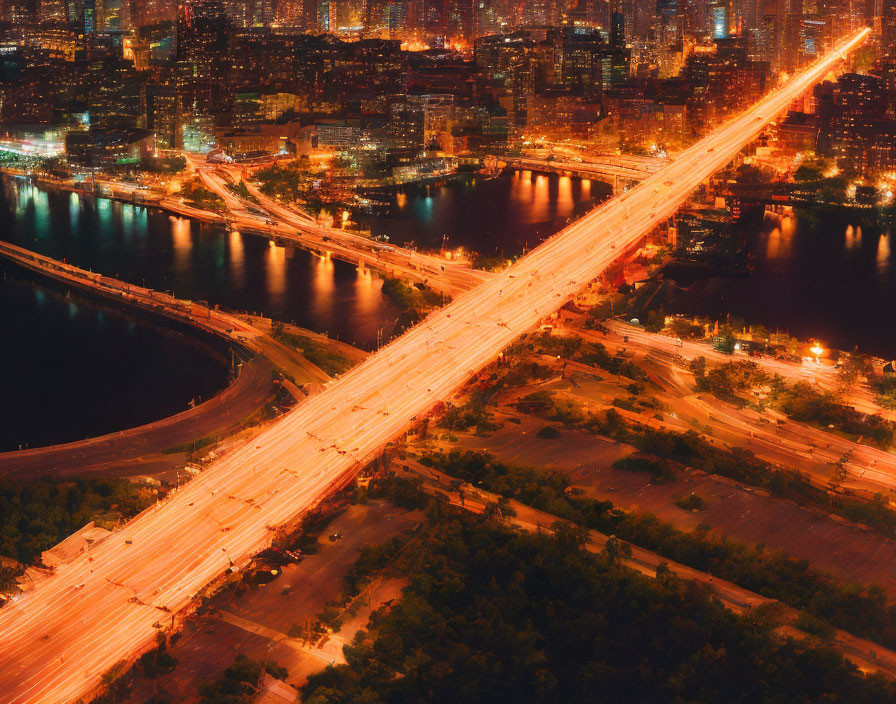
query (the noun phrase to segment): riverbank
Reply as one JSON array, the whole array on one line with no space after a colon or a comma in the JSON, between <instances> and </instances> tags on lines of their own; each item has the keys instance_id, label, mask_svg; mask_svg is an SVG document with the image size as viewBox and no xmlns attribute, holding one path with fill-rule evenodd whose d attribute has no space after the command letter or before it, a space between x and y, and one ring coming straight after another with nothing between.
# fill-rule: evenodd
<instances>
[{"instance_id":1,"label":"riverbank","mask_svg":"<svg viewBox=\"0 0 896 704\"><path fill-rule=\"evenodd\" d=\"M207 444L209 438L222 437L251 418L258 416L277 394L280 386L271 382L275 368L263 358L256 358L242 364L235 380L214 397L178 414L141 426L80 441L12 452L0 453L0 477L19 480L31 480L42 477L62 479L79 476L127 477L141 475L166 475L182 468L190 461L194 448L201 448Z\"/></svg>"},{"instance_id":2,"label":"riverbank","mask_svg":"<svg viewBox=\"0 0 896 704\"><path fill-rule=\"evenodd\" d=\"M78 442L0 454L0 475L30 478L37 476L63 476L98 472L113 476L166 472L183 465L197 449L223 438L226 433L254 417L260 420L280 389L280 383L274 378L279 374L286 378L285 384L296 401L305 396L298 385L327 382L330 376L293 347L285 345L246 320L223 311L92 273L6 243L0 243L0 256L20 266L52 279L65 286L72 286L113 301L118 305L139 309L149 315L160 316L225 340L243 358L237 380L213 398L189 410L146 425ZM323 346L319 338L314 344Z\"/></svg>"},{"instance_id":3,"label":"riverbank","mask_svg":"<svg viewBox=\"0 0 896 704\"><path fill-rule=\"evenodd\" d=\"M865 352L887 358L896 358L896 330L885 322L892 317L891 302L896 295L896 281L892 227L869 210L839 209L822 211L798 209L783 215L770 213L748 234L746 251L750 254L750 276L729 276L714 270L699 274L694 270L669 272L667 288L661 306L665 312L697 316L723 321L729 316L761 324L771 331L784 330L801 339L819 339L828 347Z\"/></svg>"},{"instance_id":4,"label":"riverbank","mask_svg":"<svg viewBox=\"0 0 896 704\"><path fill-rule=\"evenodd\" d=\"M128 187L124 184L106 180L83 182L78 182L55 178L48 175L31 174L7 167L0 167L0 175L31 182L45 187L54 188L84 197L102 198L141 207L150 208L182 217L186 217L208 224L226 224L226 218L219 213L190 206L176 199L157 196L132 186ZM86 183L87 187L80 187L79 183Z\"/></svg>"}]
</instances>

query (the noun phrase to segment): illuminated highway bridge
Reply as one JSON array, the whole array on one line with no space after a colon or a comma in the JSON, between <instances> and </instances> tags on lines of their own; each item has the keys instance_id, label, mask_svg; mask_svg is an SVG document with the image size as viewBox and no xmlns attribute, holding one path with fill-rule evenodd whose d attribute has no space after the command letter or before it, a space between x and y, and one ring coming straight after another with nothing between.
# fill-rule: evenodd
<instances>
[{"instance_id":1,"label":"illuminated highway bridge","mask_svg":"<svg viewBox=\"0 0 896 704\"><path fill-rule=\"evenodd\" d=\"M457 299L275 422L248 444L223 457L169 499L147 511L0 611L0 699L7 703L74 701L95 691L103 674L120 661L132 662L137 655L155 645L156 630L171 626L211 581L246 564L251 556L269 543L275 530L295 519L434 407L438 400L448 398L518 336L573 298L583 285L600 274L621 253L674 213L701 182L725 165L769 123L867 37L867 30L856 34L755 105L685 151L671 163L623 195L607 201L502 272Z\"/></svg>"}]
</instances>

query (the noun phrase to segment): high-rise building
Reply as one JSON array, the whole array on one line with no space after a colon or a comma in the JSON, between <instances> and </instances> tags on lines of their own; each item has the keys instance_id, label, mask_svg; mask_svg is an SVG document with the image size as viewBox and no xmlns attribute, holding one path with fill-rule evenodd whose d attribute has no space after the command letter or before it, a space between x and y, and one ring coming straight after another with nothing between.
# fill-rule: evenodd
<instances>
[{"instance_id":1,"label":"high-rise building","mask_svg":"<svg viewBox=\"0 0 896 704\"><path fill-rule=\"evenodd\" d=\"M65 22L66 16L66 6L64 0L41 0L40 4L39 15L40 21L45 22L61 23Z\"/></svg>"},{"instance_id":2,"label":"high-rise building","mask_svg":"<svg viewBox=\"0 0 896 704\"><path fill-rule=\"evenodd\" d=\"M815 91L817 97L819 129L817 149L819 153L835 157L841 166L865 174L891 168L894 150L893 145L893 136L896 131L896 122L888 114L888 93L886 89L886 79L880 76L853 74L843 74L834 88L828 84L817 87Z\"/></svg>"},{"instance_id":3,"label":"high-rise building","mask_svg":"<svg viewBox=\"0 0 896 704\"><path fill-rule=\"evenodd\" d=\"M67 0L66 5L66 17L68 25L73 31L79 34L90 35L95 33L97 29L96 7L95 0Z\"/></svg>"},{"instance_id":4,"label":"high-rise building","mask_svg":"<svg viewBox=\"0 0 896 704\"><path fill-rule=\"evenodd\" d=\"M883 52L891 54L896 54L896 0L883 0L881 10L881 45Z\"/></svg>"},{"instance_id":5,"label":"high-rise building","mask_svg":"<svg viewBox=\"0 0 896 704\"><path fill-rule=\"evenodd\" d=\"M710 6L711 30L712 39L724 39L729 36L730 16L730 9L727 2L717 2Z\"/></svg>"},{"instance_id":6,"label":"high-rise building","mask_svg":"<svg viewBox=\"0 0 896 704\"><path fill-rule=\"evenodd\" d=\"M626 16L622 6L623 4L619 0L615 0L611 3L610 10L610 45L615 48L620 48L625 46L628 41Z\"/></svg>"},{"instance_id":7,"label":"high-rise building","mask_svg":"<svg viewBox=\"0 0 896 704\"><path fill-rule=\"evenodd\" d=\"M39 11L39 5L38 0L12 0L5 5L4 18L8 20L12 25L17 27L26 26L32 24L37 20Z\"/></svg>"},{"instance_id":8,"label":"high-rise building","mask_svg":"<svg viewBox=\"0 0 896 704\"><path fill-rule=\"evenodd\" d=\"M177 0L133 0L131 14L131 23L136 28L160 24L165 22L172 21L176 18L177 6Z\"/></svg>"},{"instance_id":9,"label":"high-rise building","mask_svg":"<svg viewBox=\"0 0 896 704\"><path fill-rule=\"evenodd\" d=\"M232 26L240 28L269 26L274 18L274 11L273 0L223 0L225 13Z\"/></svg>"},{"instance_id":10,"label":"high-rise building","mask_svg":"<svg viewBox=\"0 0 896 704\"><path fill-rule=\"evenodd\" d=\"M97 31L102 32L112 32L124 30L128 27L129 22L127 5L121 0L96 0Z\"/></svg>"}]
</instances>

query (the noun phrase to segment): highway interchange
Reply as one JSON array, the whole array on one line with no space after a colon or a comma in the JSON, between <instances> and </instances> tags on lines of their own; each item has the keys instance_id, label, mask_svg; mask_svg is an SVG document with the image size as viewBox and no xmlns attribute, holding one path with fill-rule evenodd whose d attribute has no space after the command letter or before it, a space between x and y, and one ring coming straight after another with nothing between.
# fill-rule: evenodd
<instances>
[{"instance_id":1,"label":"highway interchange","mask_svg":"<svg viewBox=\"0 0 896 704\"><path fill-rule=\"evenodd\" d=\"M97 691L102 675L120 661L128 662L155 643L156 629L170 625L208 584L231 568L239 568L272 539L274 528L291 523L340 480L376 456L385 443L398 436L492 360L508 344L572 298L577 291L678 208L695 187L728 162L768 124L868 36L864 29L754 106L678 156L676 160L627 193L606 202L547 241L511 267L464 294L280 419L247 445L224 457L165 501L148 510L0 612L0 698L9 703L74 701Z\"/></svg>"}]
</instances>

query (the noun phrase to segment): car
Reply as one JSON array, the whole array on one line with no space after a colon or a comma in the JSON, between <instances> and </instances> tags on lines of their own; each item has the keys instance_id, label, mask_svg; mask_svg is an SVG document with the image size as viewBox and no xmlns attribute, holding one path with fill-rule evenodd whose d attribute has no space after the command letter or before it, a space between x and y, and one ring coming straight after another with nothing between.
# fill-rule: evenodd
<instances>
[{"instance_id":1,"label":"car","mask_svg":"<svg viewBox=\"0 0 896 704\"><path fill-rule=\"evenodd\" d=\"M337 532L333 533L328 536L330 541L331 542L335 542L341 539L342 537L341 533Z\"/></svg>"}]
</instances>

